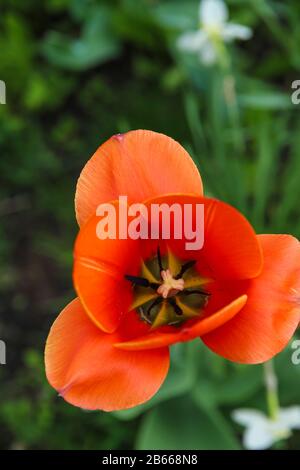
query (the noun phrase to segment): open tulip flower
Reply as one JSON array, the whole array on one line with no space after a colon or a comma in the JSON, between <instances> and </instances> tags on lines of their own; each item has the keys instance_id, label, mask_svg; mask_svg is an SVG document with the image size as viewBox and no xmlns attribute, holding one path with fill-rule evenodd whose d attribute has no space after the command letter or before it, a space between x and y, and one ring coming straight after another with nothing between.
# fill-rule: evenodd
<instances>
[{"instance_id":1,"label":"open tulip flower","mask_svg":"<svg viewBox=\"0 0 300 470\"><path fill-rule=\"evenodd\" d=\"M256 235L250 223L234 208L223 202L203 196L201 177L188 153L177 142L166 136L150 131L138 130L114 136L101 146L87 163L79 177L75 198L76 214L80 229L74 248L74 283L78 297L65 307L52 326L47 342L45 354L46 371L49 382L67 402L85 409L118 410L136 406L150 399L163 384L169 369L169 348L175 343L201 339L212 351L232 361L251 364L267 361L283 349L291 338L300 321L300 248L298 240L288 235ZM200 249L187 250L185 235L180 239L174 236L169 239L134 239L130 238L100 239L96 234L99 217L95 212L99 204L111 202L117 213L121 210L118 195L127 195L128 204L143 203L149 208L152 204L189 204L194 218L197 204L204 206L204 246Z\"/></svg>"}]
</instances>

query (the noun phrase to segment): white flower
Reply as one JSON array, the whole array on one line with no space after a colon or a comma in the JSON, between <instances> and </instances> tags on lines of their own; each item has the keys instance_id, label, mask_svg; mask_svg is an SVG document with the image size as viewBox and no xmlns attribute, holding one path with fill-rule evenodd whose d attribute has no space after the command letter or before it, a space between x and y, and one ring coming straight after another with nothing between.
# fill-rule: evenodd
<instances>
[{"instance_id":1,"label":"white flower","mask_svg":"<svg viewBox=\"0 0 300 470\"><path fill-rule=\"evenodd\" d=\"M210 65L214 63L218 60L218 43L222 42L229 42L237 39L248 40L252 35L252 30L248 27L238 24L228 22L228 10L226 4L223 0L202 0L200 4L199 11L200 30L188 32L180 36L178 40L178 47L183 50L193 52L198 52L200 60L206 65Z\"/></svg>"},{"instance_id":2,"label":"white flower","mask_svg":"<svg viewBox=\"0 0 300 470\"><path fill-rule=\"evenodd\" d=\"M248 409L238 409L233 412L232 417L237 423L243 425L246 429L243 438L243 443L245 448L251 450L259 450L268 448L278 441L290 437L292 433L292 429L300 429L300 406L293 406L288 408L280 409L276 419L271 419L259 411Z\"/></svg>"}]
</instances>

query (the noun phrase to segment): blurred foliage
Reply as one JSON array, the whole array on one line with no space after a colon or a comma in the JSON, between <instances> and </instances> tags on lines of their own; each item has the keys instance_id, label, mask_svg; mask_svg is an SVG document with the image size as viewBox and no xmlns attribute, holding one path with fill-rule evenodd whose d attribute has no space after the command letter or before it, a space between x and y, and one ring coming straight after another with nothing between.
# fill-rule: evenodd
<instances>
[{"instance_id":1,"label":"blurred foliage","mask_svg":"<svg viewBox=\"0 0 300 470\"><path fill-rule=\"evenodd\" d=\"M46 0L42 2L17 0L0 1L0 77L7 85L7 105L0 105L0 297L0 338L7 342L7 366L0 368L1 392L0 408L1 448L44 448L87 449L156 448L240 449L240 429L230 420L230 412L237 407L265 408L261 366L242 366L229 363L211 353L198 342L172 348L172 369L164 386L150 402L131 410L111 414L86 412L72 407L63 402L45 382L43 366L43 348L48 329L58 312L74 294L71 282L72 245L77 229L74 217L73 200L76 180L83 165L99 144L114 133L136 128L148 128L168 134L183 143L193 156L202 173L207 193L224 199L243 211L259 231L285 232L300 236L299 200L300 196L300 130L299 107L291 105L291 83L300 75L300 3L296 0L227 0L232 19L252 27L254 34L252 40L230 46L231 69L203 68L196 56L178 52L175 39L184 31L196 28L198 2L193 0ZM282 405L299 403L300 368L291 364L291 348L276 358ZM290 448L300 448L299 433L287 443ZM235 84L236 100L227 92Z\"/></svg>"}]
</instances>

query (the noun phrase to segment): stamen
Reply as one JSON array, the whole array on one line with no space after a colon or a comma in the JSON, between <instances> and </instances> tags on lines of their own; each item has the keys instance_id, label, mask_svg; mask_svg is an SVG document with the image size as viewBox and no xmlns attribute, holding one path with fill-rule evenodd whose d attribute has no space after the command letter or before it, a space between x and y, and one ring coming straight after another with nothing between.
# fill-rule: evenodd
<instances>
[{"instance_id":1,"label":"stamen","mask_svg":"<svg viewBox=\"0 0 300 470\"><path fill-rule=\"evenodd\" d=\"M147 310L147 317L150 317L151 310L156 306L160 304L161 302L162 304L163 298L159 297L158 298L154 300Z\"/></svg>"},{"instance_id":2,"label":"stamen","mask_svg":"<svg viewBox=\"0 0 300 470\"><path fill-rule=\"evenodd\" d=\"M151 282L147 279L146 278L129 275L125 274L127 275L124 276L126 280L130 281L132 284L137 285L143 287L150 287L155 290L159 287L160 284L158 283Z\"/></svg>"},{"instance_id":3,"label":"stamen","mask_svg":"<svg viewBox=\"0 0 300 470\"><path fill-rule=\"evenodd\" d=\"M179 273L175 276L175 279L180 279L187 270L191 268L196 264L196 260L191 260L189 261L183 265L182 266Z\"/></svg>"},{"instance_id":4,"label":"stamen","mask_svg":"<svg viewBox=\"0 0 300 470\"><path fill-rule=\"evenodd\" d=\"M163 271L163 267L162 262L161 254L159 246L158 245L157 251L157 255L159 268L160 272Z\"/></svg>"},{"instance_id":5,"label":"stamen","mask_svg":"<svg viewBox=\"0 0 300 470\"><path fill-rule=\"evenodd\" d=\"M186 290L184 291L184 295L188 295L186 296L193 294L198 294L204 296L211 296L211 293L198 289L193 289L195 290Z\"/></svg>"},{"instance_id":6,"label":"stamen","mask_svg":"<svg viewBox=\"0 0 300 470\"><path fill-rule=\"evenodd\" d=\"M183 313L182 309L177 304L175 298L169 298L168 300L169 304L173 307L174 310L177 315L182 315Z\"/></svg>"},{"instance_id":7,"label":"stamen","mask_svg":"<svg viewBox=\"0 0 300 470\"><path fill-rule=\"evenodd\" d=\"M142 263L140 272L140 276L125 274L124 278L132 284L133 296L133 300L132 309L138 309L138 313L141 319L153 328L158 328L165 325L178 326L184 322L196 317L205 309L211 295L210 293L205 291L206 280L199 274L191 268L196 264L196 260L190 260L181 265L179 260L170 252L162 257L159 245L155 256L148 261ZM153 289L153 291L147 291L148 288ZM191 269L191 271L187 273L185 272Z\"/></svg>"}]
</instances>

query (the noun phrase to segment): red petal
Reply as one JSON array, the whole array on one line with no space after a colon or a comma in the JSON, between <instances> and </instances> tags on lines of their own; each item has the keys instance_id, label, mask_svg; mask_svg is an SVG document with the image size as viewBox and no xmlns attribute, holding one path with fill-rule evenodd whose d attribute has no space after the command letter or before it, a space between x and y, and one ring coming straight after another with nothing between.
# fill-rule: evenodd
<instances>
[{"instance_id":1,"label":"red petal","mask_svg":"<svg viewBox=\"0 0 300 470\"><path fill-rule=\"evenodd\" d=\"M127 312L132 301L131 284L123 278L126 273L136 274L141 264L141 255L139 249L140 245L138 240L126 239L110 239L100 240L96 234L96 228L100 219L94 215L80 231L75 244L73 277L76 291L87 313L95 324L104 331L110 333L116 330L123 314ZM118 202L112 203L116 211L117 221L120 208Z\"/></svg>"},{"instance_id":2,"label":"red petal","mask_svg":"<svg viewBox=\"0 0 300 470\"><path fill-rule=\"evenodd\" d=\"M115 344L115 347L125 350L143 350L159 348L179 342L189 341L207 333L219 327L231 319L243 308L247 301L247 296L244 295L238 298L217 312L200 320L187 323L182 328L170 327L163 327L157 330L130 340L121 342Z\"/></svg>"},{"instance_id":3,"label":"red petal","mask_svg":"<svg viewBox=\"0 0 300 470\"><path fill-rule=\"evenodd\" d=\"M62 312L52 326L46 345L45 356L46 372L49 382L60 394L65 400L74 405L86 409L98 409L110 411L134 407L150 399L157 391L163 383L169 368L169 353L168 348L161 348L154 351L122 351L113 347L113 343L123 340L128 337L129 331L135 333L145 331L146 327L133 316L128 316L125 329L113 334L105 334L95 326L86 315L78 299L74 299Z\"/></svg>"},{"instance_id":4,"label":"red petal","mask_svg":"<svg viewBox=\"0 0 300 470\"><path fill-rule=\"evenodd\" d=\"M262 255L261 248L253 228L243 215L230 205L213 199L182 194L183 195L168 195L150 199L145 202L150 214L150 209L153 204L167 204L170 208L174 203L180 206L183 214L189 204L191 208L192 220L194 225L192 230L195 230L196 218L196 206L202 204L204 207L204 247L200 250L186 250L186 244L189 240L184 236L179 241L173 238L167 242L170 248L177 254L179 258L187 258L198 259L200 272L201 270L201 263L205 268L208 268L211 275L214 279L246 279L255 277L261 272L262 266ZM198 233L202 229L202 225L197 227Z\"/></svg>"},{"instance_id":5,"label":"red petal","mask_svg":"<svg viewBox=\"0 0 300 470\"><path fill-rule=\"evenodd\" d=\"M145 199L163 194L183 192L202 195L202 182L198 171L190 156L181 145L169 137L155 132L143 130L138 130L114 136L102 145L98 149L85 166L78 181L75 199L76 216L80 226L94 214L98 204L116 199L121 195L127 195L129 202L140 202Z\"/></svg>"},{"instance_id":6,"label":"red petal","mask_svg":"<svg viewBox=\"0 0 300 470\"><path fill-rule=\"evenodd\" d=\"M237 316L217 330L203 336L203 341L216 353L232 361L244 363L260 363L268 360L283 349L290 340L300 321L300 246L298 240L288 235L263 235L258 237L263 249L264 257L264 267L261 276L245 284L243 291L248 295L248 303Z\"/></svg>"}]
</instances>

